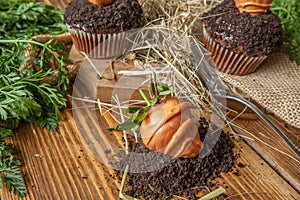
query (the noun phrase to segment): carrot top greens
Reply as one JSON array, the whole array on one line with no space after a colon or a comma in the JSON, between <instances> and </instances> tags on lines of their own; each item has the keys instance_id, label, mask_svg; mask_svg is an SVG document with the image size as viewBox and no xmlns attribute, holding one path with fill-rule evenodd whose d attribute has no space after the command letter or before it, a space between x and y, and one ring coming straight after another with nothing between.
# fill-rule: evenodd
<instances>
[{"instance_id":1,"label":"carrot top greens","mask_svg":"<svg viewBox=\"0 0 300 200\"><path fill-rule=\"evenodd\" d=\"M300 65L300 11L300 1L298 0L273 0L271 9L273 13L277 14L280 17L282 24L284 32L284 51L288 54L290 59Z\"/></svg>"},{"instance_id":2,"label":"carrot top greens","mask_svg":"<svg viewBox=\"0 0 300 200\"><path fill-rule=\"evenodd\" d=\"M27 0L0 0L0 102L0 188L5 187L11 192L22 197L26 195L26 186L20 170L21 162L14 156L18 151L7 141L12 135L14 129L18 127L20 121L34 122L38 126L47 128L52 130L56 129L58 120L60 120L60 114L59 109L66 105L66 96L69 86L69 79L65 69L64 64L69 63L64 46L51 40L45 43L43 43L30 39L34 36L47 33L52 35L62 33L66 31L65 25L63 23L63 13L50 6L40 2L31 2ZM29 68L19 68L31 59L25 55L29 47L33 50L39 49L39 53L35 56L32 62L33 67ZM54 74L57 76L55 83L50 85L44 81L44 78ZM54 62L56 67L52 68Z\"/></svg>"}]
</instances>

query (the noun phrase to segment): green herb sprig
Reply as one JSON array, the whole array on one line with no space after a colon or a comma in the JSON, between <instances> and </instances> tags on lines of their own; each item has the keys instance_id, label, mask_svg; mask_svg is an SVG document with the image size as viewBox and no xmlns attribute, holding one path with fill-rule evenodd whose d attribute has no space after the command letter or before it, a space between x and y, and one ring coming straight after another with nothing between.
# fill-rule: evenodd
<instances>
[{"instance_id":1,"label":"green herb sprig","mask_svg":"<svg viewBox=\"0 0 300 200\"><path fill-rule=\"evenodd\" d=\"M67 31L66 25L64 24L63 17L63 12L53 7L41 2L36 1L24 0L0 0L0 39L30 38L33 36L40 34L59 34L63 33Z\"/></svg>"},{"instance_id":2,"label":"green herb sprig","mask_svg":"<svg viewBox=\"0 0 300 200\"><path fill-rule=\"evenodd\" d=\"M68 90L69 81L68 76L65 72L65 68L62 66L64 58L60 58L56 56L55 49L61 46L56 47L55 44L48 43L44 44L28 40L0 40L0 44L3 43L13 42L32 43L39 45L43 48L43 53L36 58L41 70L37 72L33 69L27 69L21 70L17 67L25 63L27 59L23 54L22 47L23 45L16 43L14 48L10 49L6 49L2 48L4 56L0 61L0 120L14 122L10 124L11 128L16 128L20 120L34 122L39 126L46 127L51 130L56 130L57 122L60 118L60 114L59 109L67 104L65 96ZM43 79L54 73L59 73L56 84L53 85L43 82ZM52 70L49 61L53 57L57 60L58 66L57 70Z\"/></svg>"},{"instance_id":3,"label":"green herb sprig","mask_svg":"<svg viewBox=\"0 0 300 200\"><path fill-rule=\"evenodd\" d=\"M67 31L63 21L63 12L59 11L52 7L40 2L34 2L27 0L0 0L0 107L0 188L5 187L11 192L22 197L26 195L26 186L20 170L21 162L15 156L19 151L13 147L13 145L7 142L21 121L29 122L33 122L38 126L47 128L54 131L57 127L57 122L61 119L60 114L60 109L66 106L66 95L70 87L69 75L64 66L69 63L66 48L61 44L51 40L45 43L38 42L31 39L34 36L41 34L59 34ZM30 60L25 53L29 47L40 50L31 63L32 67L28 68L19 68ZM55 74L56 80L52 83L45 82L46 78Z\"/></svg>"},{"instance_id":4,"label":"green herb sprig","mask_svg":"<svg viewBox=\"0 0 300 200\"><path fill-rule=\"evenodd\" d=\"M6 140L12 136L13 132L11 129L0 127L0 147L1 151L0 156L0 166L1 164L0 173L0 179L1 177L0 185L1 189L3 187L3 183L5 183L7 188L9 192L14 192L14 194L17 194L22 197L26 195L26 186L20 171L21 162L13 157L19 151L10 144L6 143Z\"/></svg>"},{"instance_id":5,"label":"green herb sprig","mask_svg":"<svg viewBox=\"0 0 300 200\"><path fill-rule=\"evenodd\" d=\"M285 52L289 55L289 58L293 61L295 61L297 65L300 65L300 11L300 1L298 0L273 0L271 9L273 13L277 14L280 17L282 24L284 32L284 44L283 48Z\"/></svg>"}]
</instances>

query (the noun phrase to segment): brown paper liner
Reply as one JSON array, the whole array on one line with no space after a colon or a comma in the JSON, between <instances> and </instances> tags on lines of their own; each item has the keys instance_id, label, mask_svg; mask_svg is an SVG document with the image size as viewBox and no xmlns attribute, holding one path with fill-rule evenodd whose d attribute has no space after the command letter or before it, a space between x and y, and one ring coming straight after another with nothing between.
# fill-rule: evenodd
<instances>
[{"instance_id":1,"label":"brown paper liner","mask_svg":"<svg viewBox=\"0 0 300 200\"><path fill-rule=\"evenodd\" d=\"M206 31L205 26L203 29L203 41L205 48L209 50L211 53L212 59L216 65L218 70L222 72L234 75L244 75L249 74L255 71L259 66L267 57L268 56L259 56L255 57L245 56L244 55L235 53L226 48L222 47L219 43L215 42L208 34Z\"/></svg>"},{"instance_id":2,"label":"brown paper liner","mask_svg":"<svg viewBox=\"0 0 300 200\"><path fill-rule=\"evenodd\" d=\"M72 40L74 45L77 50L86 53L89 57L97 59L106 59L111 58L118 57L124 53L127 50L130 43L126 38L127 36L126 32L122 32L118 33L110 34L95 33L85 32L81 30L72 28L71 26L67 25L69 31L72 37Z\"/></svg>"}]
</instances>

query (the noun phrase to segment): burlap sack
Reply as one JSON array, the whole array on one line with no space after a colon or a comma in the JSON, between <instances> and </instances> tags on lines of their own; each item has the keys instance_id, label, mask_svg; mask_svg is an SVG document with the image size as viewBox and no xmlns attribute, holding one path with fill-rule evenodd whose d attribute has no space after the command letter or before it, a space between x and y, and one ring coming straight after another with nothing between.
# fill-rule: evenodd
<instances>
[{"instance_id":1,"label":"burlap sack","mask_svg":"<svg viewBox=\"0 0 300 200\"><path fill-rule=\"evenodd\" d=\"M227 83L246 94L254 101L264 108L269 112L295 128L300 128L300 66L297 66L296 63L290 61L287 55L282 53L276 53L267 58L262 64L257 71L249 75L239 76L230 75L219 72L220 77Z\"/></svg>"}]
</instances>

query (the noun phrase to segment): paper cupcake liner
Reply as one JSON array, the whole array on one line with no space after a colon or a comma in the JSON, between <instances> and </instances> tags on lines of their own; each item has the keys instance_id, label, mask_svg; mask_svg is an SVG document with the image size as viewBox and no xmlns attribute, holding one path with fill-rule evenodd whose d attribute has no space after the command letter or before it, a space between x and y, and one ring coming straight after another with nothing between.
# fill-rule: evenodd
<instances>
[{"instance_id":1,"label":"paper cupcake liner","mask_svg":"<svg viewBox=\"0 0 300 200\"><path fill-rule=\"evenodd\" d=\"M212 59L216 65L219 71L230 74L235 75L244 75L249 74L255 71L259 66L267 57L268 56L259 56L255 57L245 56L244 55L235 53L223 47L212 39L208 34L205 29L205 26L203 29L203 41L205 48L207 48L211 53Z\"/></svg>"},{"instance_id":2,"label":"paper cupcake liner","mask_svg":"<svg viewBox=\"0 0 300 200\"><path fill-rule=\"evenodd\" d=\"M107 34L95 33L85 32L81 30L70 27L72 26L67 25L68 30L71 34L73 43L76 49L79 51L85 52L89 57L99 59L107 59L111 58L118 57L124 53L128 49L130 44L129 40L126 39L127 35L126 32L123 32L111 34Z\"/></svg>"}]
</instances>

